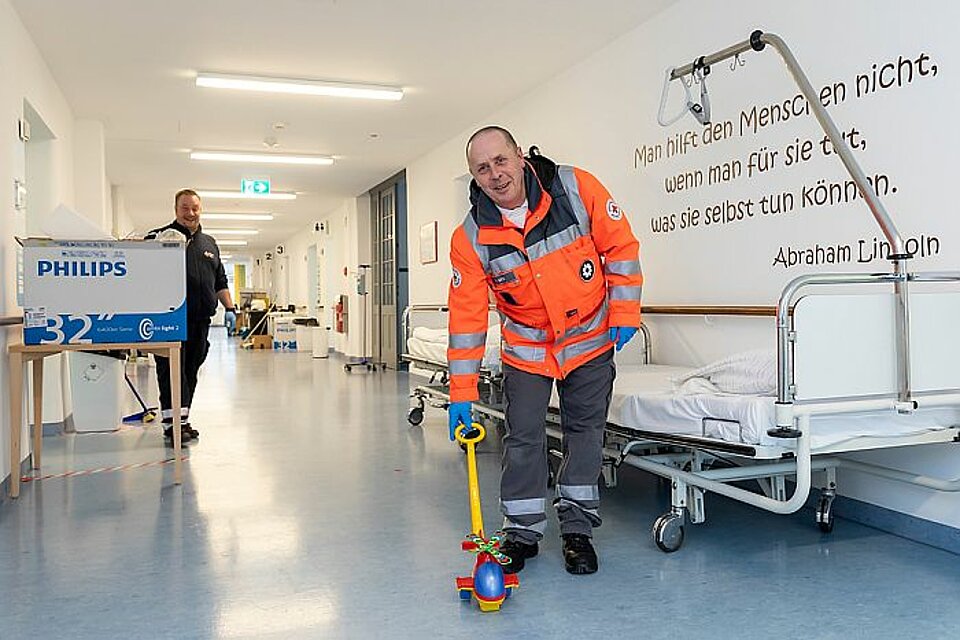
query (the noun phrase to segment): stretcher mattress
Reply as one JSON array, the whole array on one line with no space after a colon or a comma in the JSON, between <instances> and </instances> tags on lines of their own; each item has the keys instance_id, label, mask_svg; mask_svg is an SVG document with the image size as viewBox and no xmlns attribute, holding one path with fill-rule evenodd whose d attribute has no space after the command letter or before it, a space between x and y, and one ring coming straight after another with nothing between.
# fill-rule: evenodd
<instances>
[{"instance_id":1,"label":"stretcher mattress","mask_svg":"<svg viewBox=\"0 0 960 640\"><path fill-rule=\"evenodd\" d=\"M708 437L736 443L782 447L783 442L767 435L766 431L775 425L774 397L709 393L677 393L675 380L685 378L691 369L658 365L618 365L608 420L621 426L646 431ZM922 409L907 417L890 412L873 412L810 417L811 447L813 451L857 438L907 436L960 425L960 408ZM551 405L559 407L558 397L555 390Z\"/></svg>"},{"instance_id":2,"label":"stretcher mattress","mask_svg":"<svg viewBox=\"0 0 960 640\"><path fill-rule=\"evenodd\" d=\"M418 327L413 330L411 337L407 341L407 355L432 362L439 366L445 367L447 362L448 335L446 329L431 329ZM481 367L489 371L497 372L500 368L500 338L499 325L494 325L488 329L485 351Z\"/></svg>"}]
</instances>

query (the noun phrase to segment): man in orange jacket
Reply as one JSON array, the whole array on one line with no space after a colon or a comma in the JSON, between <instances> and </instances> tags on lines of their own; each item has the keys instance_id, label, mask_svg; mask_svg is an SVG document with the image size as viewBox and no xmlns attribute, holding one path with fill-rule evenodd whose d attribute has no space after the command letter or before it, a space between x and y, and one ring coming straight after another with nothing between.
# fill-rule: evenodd
<instances>
[{"instance_id":1,"label":"man in orange jacket","mask_svg":"<svg viewBox=\"0 0 960 640\"><path fill-rule=\"evenodd\" d=\"M503 128L489 125L472 134L465 150L471 175L471 210L450 240L453 276L449 290L450 435L472 422L471 402L478 399L477 386L487 327L489 290L493 291L502 322L506 433L502 463L501 508L505 516L503 552L512 559L504 571L517 572L536 554L546 526L547 464L545 416L555 380L559 391L564 458L558 474L555 498L567 571L576 574L595 573L599 564L591 541L592 529L600 525L598 477L601 471L603 436L615 372L612 348L621 349L639 328L642 281L638 244L622 211L598 179L580 168L557 165L537 153L526 160L511 134Z\"/></svg>"}]
</instances>

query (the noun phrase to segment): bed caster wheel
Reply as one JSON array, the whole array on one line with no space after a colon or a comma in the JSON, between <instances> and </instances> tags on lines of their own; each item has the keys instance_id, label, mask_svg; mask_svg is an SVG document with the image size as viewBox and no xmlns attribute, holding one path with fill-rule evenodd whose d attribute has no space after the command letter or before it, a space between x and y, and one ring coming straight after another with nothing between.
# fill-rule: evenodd
<instances>
[{"instance_id":1,"label":"bed caster wheel","mask_svg":"<svg viewBox=\"0 0 960 640\"><path fill-rule=\"evenodd\" d=\"M369 371L375 371L376 369L375 365L366 364L366 370Z\"/></svg>"},{"instance_id":2,"label":"bed caster wheel","mask_svg":"<svg viewBox=\"0 0 960 640\"><path fill-rule=\"evenodd\" d=\"M407 419L410 424L414 426L420 425L424 418L424 411L423 407L413 407L408 410Z\"/></svg>"},{"instance_id":3,"label":"bed caster wheel","mask_svg":"<svg viewBox=\"0 0 960 640\"><path fill-rule=\"evenodd\" d=\"M653 526L653 534L656 545L663 551L667 553L671 553L677 551L682 545L684 538L683 516L674 512L670 512L659 517L655 522Z\"/></svg>"},{"instance_id":4,"label":"bed caster wheel","mask_svg":"<svg viewBox=\"0 0 960 640\"><path fill-rule=\"evenodd\" d=\"M352 369L352 366L348 364L345 364L344 367L344 371L348 373L350 373Z\"/></svg>"},{"instance_id":5,"label":"bed caster wheel","mask_svg":"<svg viewBox=\"0 0 960 640\"><path fill-rule=\"evenodd\" d=\"M834 525L834 514L832 506L835 496L834 490L824 490L821 494L816 507L816 523L821 532L826 533L832 532Z\"/></svg>"}]
</instances>

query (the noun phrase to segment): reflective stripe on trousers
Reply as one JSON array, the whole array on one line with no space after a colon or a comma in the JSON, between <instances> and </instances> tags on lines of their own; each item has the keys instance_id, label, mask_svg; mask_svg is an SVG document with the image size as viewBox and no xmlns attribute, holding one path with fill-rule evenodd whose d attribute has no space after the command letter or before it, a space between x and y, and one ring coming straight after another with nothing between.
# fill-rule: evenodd
<instances>
[{"instance_id":1,"label":"reflective stripe on trousers","mask_svg":"<svg viewBox=\"0 0 960 640\"><path fill-rule=\"evenodd\" d=\"M545 498L533 498L531 499L522 499L501 501L501 509L505 516L503 526L504 531L514 530L515 537L527 537L520 532L529 532L529 534L536 534L536 539L542 536L546 529Z\"/></svg>"},{"instance_id":2,"label":"reflective stripe on trousers","mask_svg":"<svg viewBox=\"0 0 960 640\"><path fill-rule=\"evenodd\" d=\"M557 497L554 503L559 513L565 510L578 509L585 518L594 526L599 526L601 520L598 511L600 496L597 484L587 485L565 485L557 483L556 488Z\"/></svg>"}]
</instances>

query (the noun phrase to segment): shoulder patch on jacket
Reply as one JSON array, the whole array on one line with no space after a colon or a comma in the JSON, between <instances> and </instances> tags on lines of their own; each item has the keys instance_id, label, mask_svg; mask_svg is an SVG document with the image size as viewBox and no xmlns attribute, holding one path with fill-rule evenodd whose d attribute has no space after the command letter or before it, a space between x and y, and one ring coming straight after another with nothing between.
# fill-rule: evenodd
<instances>
[{"instance_id":1,"label":"shoulder patch on jacket","mask_svg":"<svg viewBox=\"0 0 960 640\"><path fill-rule=\"evenodd\" d=\"M452 270L452 280L451 280L453 288L458 288L462 281L462 277L459 271L455 267Z\"/></svg>"},{"instance_id":2,"label":"shoulder patch on jacket","mask_svg":"<svg viewBox=\"0 0 960 640\"><path fill-rule=\"evenodd\" d=\"M606 206L606 210L608 215L612 220L616 221L620 220L623 216L622 210L613 199L608 199Z\"/></svg>"}]
</instances>

